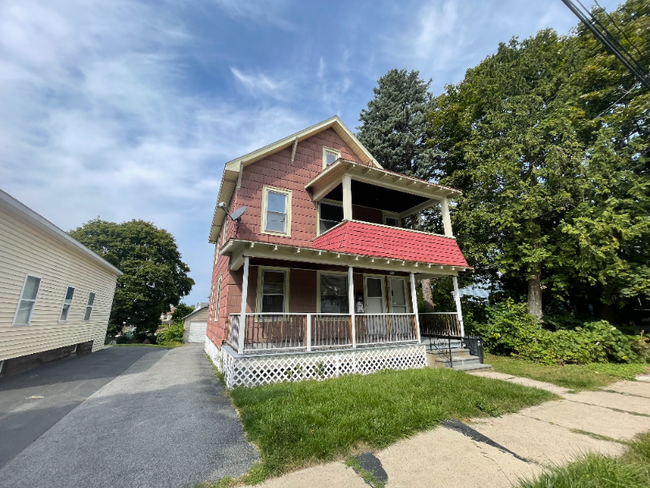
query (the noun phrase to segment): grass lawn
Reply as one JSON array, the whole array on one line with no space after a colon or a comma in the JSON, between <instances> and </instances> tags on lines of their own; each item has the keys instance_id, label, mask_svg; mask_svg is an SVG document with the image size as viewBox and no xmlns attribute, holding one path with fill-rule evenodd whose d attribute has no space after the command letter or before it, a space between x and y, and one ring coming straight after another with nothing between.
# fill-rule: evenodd
<instances>
[{"instance_id":1,"label":"grass lawn","mask_svg":"<svg viewBox=\"0 0 650 488\"><path fill-rule=\"evenodd\" d=\"M634 380L637 374L650 374L650 364L630 364L594 363L583 365L545 365L508 357L485 354L485 363L492 365L495 371L513 375L527 377L532 379L551 383L575 390L598 389L620 380Z\"/></svg>"},{"instance_id":2,"label":"grass lawn","mask_svg":"<svg viewBox=\"0 0 650 488\"><path fill-rule=\"evenodd\" d=\"M469 417L496 416L556 398L546 391L500 381L477 377L453 370L424 368L419 370L385 371L366 376L354 375L322 381L309 381L294 383L283 383L253 388L236 388L230 393L238 410L248 438L260 448L261 464L249 474L258 480L309 464L341 457L365 449L383 448L398 440L435 426L442 420L451 418L464 419Z\"/></svg>"},{"instance_id":3,"label":"grass lawn","mask_svg":"<svg viewBox=\"0 0 650 488\"><path fill-rule=\"evenodd\" d=\"M625 454L619 458L615 458L597 454L588 454L574 462L564 466L555 467L532 480L522 481L518 488L646 488L650 486L650 432L638 436L630 443Z\"/></svg>"}]
</instances>

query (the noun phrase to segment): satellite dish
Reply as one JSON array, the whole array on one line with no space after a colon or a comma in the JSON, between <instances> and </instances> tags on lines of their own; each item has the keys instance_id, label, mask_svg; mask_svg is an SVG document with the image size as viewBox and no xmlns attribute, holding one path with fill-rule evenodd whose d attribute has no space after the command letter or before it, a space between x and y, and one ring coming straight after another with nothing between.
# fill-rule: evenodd
<instances>
[{"instance_id":1,"label":"satellite dish","mask_svg":"<svg viewBox=\"0 0 650 488\"><path fill-rule=\"evenodd\" d=\"M238 220L244 213L247 209L247 207L245 206L243 206L234 211L232 215L230 216L232 220Z\"/></svg>"}]
</instances>

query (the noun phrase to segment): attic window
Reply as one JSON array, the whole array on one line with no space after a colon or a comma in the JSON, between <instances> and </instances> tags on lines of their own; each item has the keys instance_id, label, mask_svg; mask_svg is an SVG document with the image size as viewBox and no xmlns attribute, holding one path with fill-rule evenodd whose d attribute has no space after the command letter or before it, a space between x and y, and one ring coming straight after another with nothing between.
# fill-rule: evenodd
<instances>
[{"instance_id":1,"label":"attic window","mask_svg":"<svg viewBox=\"0 0 650 488\"><path fill-rule=\"evenodd\" d=\"M341 152L338 150L330 148L323 146L323 168L327 168L329 166L341 157Z\"/></svg>"}]
</instances>

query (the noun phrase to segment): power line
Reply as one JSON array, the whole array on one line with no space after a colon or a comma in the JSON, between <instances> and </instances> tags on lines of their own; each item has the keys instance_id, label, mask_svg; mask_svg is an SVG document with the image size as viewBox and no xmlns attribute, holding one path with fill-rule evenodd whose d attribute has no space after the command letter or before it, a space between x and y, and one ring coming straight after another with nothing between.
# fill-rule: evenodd
<instances>
[{"instance_id":1,"label":"power line","mask_svg":"<svg viewBox=\"0 0 650 488\"><path fill-rule=\"evenodd\" d=\"M639 56L643 57L643 55L636 46L622 29L614 21L610 14L599 4L598 0L594 0L594 2L602 11L606 15L610 22L621 34L635 50L639 55Z\"/></svg>"},{"instance_id":2,"label":"power line","mask_svg":"<svg viewBox=\"0 0 650 488\"><path fill-rule=\"evenodd\" d=\"M638 78L643 85L650 89L650 82L642 68L631 55L625 55L621 50L626 51L601 23L590 14L595 21L608 35L603 34L590 19L586 17L584 13L574 4L572 0L561 0L594 35L614 56L618 58L631 73ZM588 13L590 12L583 6Z\"/></svg>"}]
</instances>

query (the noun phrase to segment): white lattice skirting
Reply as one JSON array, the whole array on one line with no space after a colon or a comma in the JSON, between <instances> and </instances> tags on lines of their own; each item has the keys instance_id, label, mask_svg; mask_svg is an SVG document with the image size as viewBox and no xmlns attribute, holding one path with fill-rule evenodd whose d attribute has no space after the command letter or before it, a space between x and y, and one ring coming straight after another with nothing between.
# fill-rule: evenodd
<instances>
[{"instance_id":1,"label":"white lattice skirting","mask_svg":"<svg viewBox=\"0 0 650 488\"><path fill-rule=\"evenodd\" d=\"M369 374L385 369L400 370L426 367L426 349L424 345L419 344L341 351L333 351L244 357L231 354L227 347L218 348L206 337L205 350L219 370L225 374L226 385L230 388L241 386L249 387L285 381L320 380L348 374Z\"/></svg>"}]
</instances>

